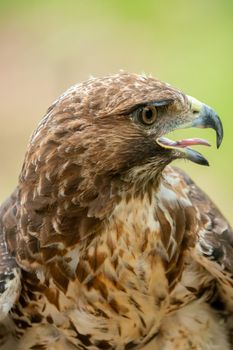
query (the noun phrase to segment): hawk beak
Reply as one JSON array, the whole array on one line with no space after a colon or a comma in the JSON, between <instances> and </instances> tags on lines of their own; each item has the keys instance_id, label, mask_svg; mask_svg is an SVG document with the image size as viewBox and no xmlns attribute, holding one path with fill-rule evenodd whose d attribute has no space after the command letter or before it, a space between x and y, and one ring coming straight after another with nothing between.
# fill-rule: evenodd
<instances>
[{"instance_id":1,"label":"hawk beak","mask_svg":"<svg viewBox=\"0 0 233 350\"><path fill-rule=\"evenodd\" d=\"M223 138L223 127L220 119L216 112L213 109L190 96L187 96L190 103L191 109L192 113L193 111L194 118L191 122L184 125L183 124L182 128L185 127L208 128L213 128L216 132L216 140L217 148L219 148L222 142Z\"/></svg>"},{"instance_id":2,"label":"hawk beak","mask_svg":"<svg viewBox=\"0 0 233 350\"><path fill-rule=\"evenodd\" d=\"M223 138L223 127L221 121L219 117L213 109L190 96L187 96L190 106L190 112L188 116L189 121L179 126L178 129L191 128L191 127L200 128L211 128L215 130L216 134L216 139L217 149L221 145ZM168 139L164 137L157 138L157 143L164 148L173 149L178 158L185 158L190 160L198 164L203 165L209 165L209 164L205 157L198 152L188 147L194 145L202 145L211 146L206 140L198 138L189 139L177 141L173 141Z\"/></svg>"}]
</instances>

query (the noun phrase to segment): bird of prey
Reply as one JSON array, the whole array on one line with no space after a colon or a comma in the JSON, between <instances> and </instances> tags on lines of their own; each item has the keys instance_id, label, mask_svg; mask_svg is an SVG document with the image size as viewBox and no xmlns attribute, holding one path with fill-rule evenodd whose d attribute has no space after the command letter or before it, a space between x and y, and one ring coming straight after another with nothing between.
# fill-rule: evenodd
<instances>
[{"instance_id":1,"label":"bird of prey","mask_svg":"<svg viewBox=\"0 0 233 350\"><path fill-rule=\"evenodd\" d=\"M224 135L220 119L213 109L175 88L152 77L121 72L101 78L92 78L71 88L52 104L30 139L17 187L0 208L0 349L31 350L92 350L105 349L128 350L132 349L153 350L233 350L233 233L228 223L204 192L198 188L186 174L170 165L173 160L186 159L201 165L208 165L208 161L191 147L195 145L209 145L205 139L195 138L172 141L166 135L176 129L192 127L201 128L212 128L216 131L218 148Z\"/></svg>"}]
</instances>

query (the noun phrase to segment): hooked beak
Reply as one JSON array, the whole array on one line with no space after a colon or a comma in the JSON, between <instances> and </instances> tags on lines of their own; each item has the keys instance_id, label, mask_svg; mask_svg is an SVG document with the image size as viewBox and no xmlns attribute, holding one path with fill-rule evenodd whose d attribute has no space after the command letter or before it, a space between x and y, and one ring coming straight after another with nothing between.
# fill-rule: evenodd
<instances>
[{"instance_id":1,"label":"hooked beak","mask_svg":"<svg viewBox=\"0 0 233 350\"><path fill-rule=\"evenodd\" d=\"M217 148L219 148L222 142L223 138L223 127L220 119L216 112L210 107L204 104L190 96L188 96L188 99L190 103L191 109L191 111L197 116L189 123L187 123L185 127L207 128L211 128L215 130L216 132L216 140Z\"/></svg>"},{"instance_id":2,"label":"hooked beak","mask_svg":"<svg viewBox=\"0 0 233 350\"><path fill-rule=\"evenodd\" d=\"M189 128L193 127L198 128L211 128L215 130L216 134L216 139L217 149L220 146L223 139L223 127L221 121L219 117L213 109L192 97L191 96L187 96L190 106L190 112L187 118L189 120L185 123L180 125L177 129L184 128ZM188 147L194 145L203 145L210 146L210 144L205 140L197 138L175 141L170 140L164 137L157 138L157 143L161 146L165 148L169 148L175 150L178 158L185 158L190 160L198 164L203 165L209 165L209 164L205 157L198 152Z\"/></svg>"}]
</instances>

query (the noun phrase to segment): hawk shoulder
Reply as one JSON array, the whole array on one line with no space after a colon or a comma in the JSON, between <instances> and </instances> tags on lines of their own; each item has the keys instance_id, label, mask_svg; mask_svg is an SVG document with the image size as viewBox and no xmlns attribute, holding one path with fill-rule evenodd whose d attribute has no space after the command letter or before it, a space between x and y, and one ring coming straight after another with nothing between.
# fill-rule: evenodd
<instances>
[{"instance_id":1,"label":"hawk shoulder","mask_svg":"<svg viewBox=\"0 0 233 350\"><path fill-rule=\"evenodd\" d=\"M196 207L199 218L199 227L196 244L192 254L197 261L212 275L216 278L221 297L231 310L233 310L233 231L231 227L219 210L204 191L199 188L190 178L190 177L181 170L176 168L176 170L185 183L187 194L191 201L194 207Z\"/></svg>"},{"instance_id":2,"label":"hawk shoulder","mask_svg":"<svg viewBox=\"0 0 233 350\"><path fill-rule=\"evenodd\" d=\"M12 253L11 248L16 247L15 235L16 231L16 193L14 192L0 207L0 321L6 317L9 311L18 299L20 292L21 287L20 276L20 270ZM6 229L9 241L7 241L6 236Z\"/></svg>"}]
</instances>

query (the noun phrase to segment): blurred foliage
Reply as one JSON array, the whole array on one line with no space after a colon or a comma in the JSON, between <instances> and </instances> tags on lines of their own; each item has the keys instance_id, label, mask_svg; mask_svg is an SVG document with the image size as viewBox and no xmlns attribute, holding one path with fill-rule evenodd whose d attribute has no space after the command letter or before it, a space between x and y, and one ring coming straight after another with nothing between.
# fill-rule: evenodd
<instances>
[{"instance_id":1,"label":"blurred foliage","mask_svg":"<svg viewBox=\"0 0 233 350\"><path fill-rule=\"evenodd\" d=\"M1 124L0 139L0 161L2 165L0 175L0 200L8 195L16 184L29 136L51 102L69 86L92 75L102 75L116 72L122 69L138 73L145 72L164 80L212 106L221 116L225 129L224 145L218 151L214 148L201 150L209 160L212 168L199 167L193 164L181 162L177 164L185 169L214 200L233 224L233 213L231 200L233 193L233 183L232 134L233 130L232 101L232 88L233 74L232 65L233 43L233 0L172 0L133 0L85 0L45 0L38 1L20 0L0 0L0 91L1 97L0 120ZM178 133L177 137L184 135L205 137L215 143L213 132L205 130L188 130Z\"/></svg>"}]
</instances>

